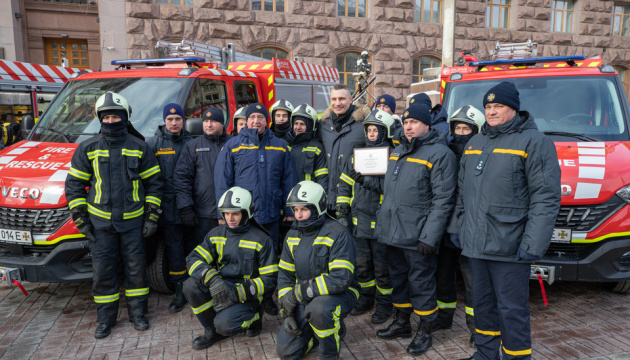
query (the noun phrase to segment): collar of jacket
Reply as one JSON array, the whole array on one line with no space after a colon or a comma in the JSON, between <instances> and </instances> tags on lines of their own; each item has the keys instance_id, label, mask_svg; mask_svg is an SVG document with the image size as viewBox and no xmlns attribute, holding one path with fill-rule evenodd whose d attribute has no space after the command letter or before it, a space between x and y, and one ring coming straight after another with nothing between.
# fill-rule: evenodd
<instances>
[{"instance_id":1,"label":"collar of jacket","mask_svg":"<svg viewBox=\"0 0 630 360\"><path fill-rule=\"evenodd\" d=\"M351 105L355 108L351 115L353 122L356 122L361 122L368 114L369 116L370 110L368 106L362 105L357 105L359 106ZM333 112L331 108L327 108L322 115L321 122L325 124L332 121ZM347 123L342 126L344 127L351 123L349 120Z\"/></svg>"},{"instance_id":2,"label":"collar of jacket","mask_svg":"<svg viewBox=\"0 0 630 360\"><path fill-rule=\"evenodd\" d=\"M291 131L289 137L289 141L292 145L296 145L310 141L313 137L313 132L307 132L299 134L296 135L293 131Z\"/></svg>"},{"instance_id":3,"label":"collar of jacket","mask_svg":"<svg viewBox=\"0 0 630 360\"><path fill-rule=\"evenodd\" d=\"M326 216L322 215L316 220L309 224L305 224L303 227L297 219L294 221L291 228L299 230L304 236L310 236L314 235L319 232L321 228L326 220Z\"/></svg>"},{"instance_id":4,"label":"collar of jacket","mask_svg":"<svg viewBox=\"0 0 630 360\"><path fill-rule=\"evenodd\" d=\"M441 142L445 145L447 145L443 139L440 135L437 130L431 128L425 136L412 138L410 142L405 136L402 140L401 144L404 150L403 154L412 152L418 148L423 145L428 145Z\"/></svg>"},{"instance_id":5,"label":"collar of jacket","mask_svg":"<svg viewBox=\"0 0 630 360\"><path fill-rule=\"evenodd\" d=\"M275 135L267 128L265 130L260 139L259 138L257 129L250 129L246 127L239 132L238 136L241 136L245 138L249 141L248 143L257 145L257 146L266 141L271 137Z\"/></svg>"},{"instance_id":6,"label":"collar of jacket","mask_svg":"<svg viewBox=\"0 0 630 360\"><path fill-rule=\"evenodd\" d=\"M494 138L502 134L508 134L522 131L528 129L538 129L536 125L532 116L526 111L519 111L514 117L513 119L506 123L500 125L494 126L490 126L487 122L483 124L481 132L491 138Z\"/></svg>"},{"instance_id":7,"label":"collar of jacket","mask_svg":"<svg viewBox=\"0 0 630 360\"><path fill-rule=\"evenodd\" d=\"M224 141L227 136L225 133L224 133L220 135L208 135L204 133L203 135L208 141L215 142L219 142Z\"/></svg>"},{"instance_id":8,"label":"collar of jacket","mask_svg":"<svg viewBox=\"0 0 630 360\"><path fill-rule=\"evenodd\" d=\"M181 142L184 138L188 136L188 132L184 129L181 130L180 134L174 134L167 130L165 126L166 125L160 125L156 131L156 135L173 142Z\"/></svg>"},{"instance_id":9,"label":"collar of jacket","mask_svg":"<svg viewBox=\"0 0 630 360\"><path fill-rule=\"evenodd\" d=\"M241 224L234 228L229 227L227 224L225 226L227 231L234 234L240 234L244 233L248 231L250 227L250 222L248 221L244 222L246 223Z\"/></svg>"}]
</instances>

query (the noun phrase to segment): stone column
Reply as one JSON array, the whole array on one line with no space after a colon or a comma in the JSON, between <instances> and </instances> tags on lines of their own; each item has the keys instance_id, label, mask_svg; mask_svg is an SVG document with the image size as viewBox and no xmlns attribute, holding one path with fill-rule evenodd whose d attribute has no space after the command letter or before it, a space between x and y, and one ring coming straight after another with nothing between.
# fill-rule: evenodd
<instances>
[{"instance_id":1,"label":"stone column","mask_svg":"<svg viewBox=\"0 0 630 360\"><path fill-rule=\"evenodd\" d=\"M112 70L115 68L111 64L111 60L127 59L128 50L127 41L126 12L126 5L124 0L99 0L98 4L99 8L100 32L101 62L100 70Z\"/></svg>"},{"instance_id":2,"label":"stone column","mask_svg":"<svg viewBox=\"0 0 630 360\"><path fill-rule=\"evenodd\" d=\"M20 7L19 0L0 0L0 9L4 9L0 13L0 47L4 49L4 59L14 61L25 61L24 56L24 46L22 32L22 22L25 21L24 14L20 12ZM19 13L22 18L16 18L14 14Z\"/></svg>"},{"instance_id":3,"label":"stone column","mask_svg":"<svg viewBox=\"0 0 630 360\"><path fill-rule=\"evenodd\" d=\"M443 12L443 33L442 60L442 64L451 67L454 63L454 45L455 23L455 0L442 0Z\"/></svg>"}]
</instances>

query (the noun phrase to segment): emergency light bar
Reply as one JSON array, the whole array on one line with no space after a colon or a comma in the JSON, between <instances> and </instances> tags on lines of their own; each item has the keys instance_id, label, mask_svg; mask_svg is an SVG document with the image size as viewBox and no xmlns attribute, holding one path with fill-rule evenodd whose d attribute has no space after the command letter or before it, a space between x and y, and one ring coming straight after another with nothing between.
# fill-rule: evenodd
<instances>
[{"instance_id":1,"label":"emergency light bar","mask_svg":"<svg viewBox=\"0 0 630 360\"><path fill-rule=\"evenodd\" d=\"M133 65L160 66L169 63L180 63L184 62L190 65L194 63L201 63L205 62L205 59L200 57L177 57L173 58L166 58L144 59L115 60L110 63L113 65L117 65L120 67L130 68Z\"/></svg>"},{"instance_id":2,"label":"emergency light bar","mask_svg":"<svg viewBox=\"0 0 630 360\"><path fill-rule=\"evenodd\" d=\"M575 56L552 57L524 58L526 59L506 59L502 60L482 61L471 62L469 65L482 67L492 65L531 65L536 63L547 62L559 62L563 61L573 65L575 61L581 60L585 60L585 57L582 55L573 55Z\"/></svg>"}]
</instances>

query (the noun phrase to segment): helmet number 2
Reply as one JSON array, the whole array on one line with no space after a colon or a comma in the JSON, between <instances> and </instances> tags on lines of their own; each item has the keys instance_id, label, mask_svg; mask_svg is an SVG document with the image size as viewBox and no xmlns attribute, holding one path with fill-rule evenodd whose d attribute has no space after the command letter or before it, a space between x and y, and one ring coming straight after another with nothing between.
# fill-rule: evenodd
<instances>
[{"instance_id":1,"label":"helmet number 2","mask_svg":"<svg viewBox=\"0 0 630 360\"><path fill-rule=\"evenodd\" d=\"M240 204L240 198L235 198L235 202L236 204Z\"/></svg>"}]
</instances>

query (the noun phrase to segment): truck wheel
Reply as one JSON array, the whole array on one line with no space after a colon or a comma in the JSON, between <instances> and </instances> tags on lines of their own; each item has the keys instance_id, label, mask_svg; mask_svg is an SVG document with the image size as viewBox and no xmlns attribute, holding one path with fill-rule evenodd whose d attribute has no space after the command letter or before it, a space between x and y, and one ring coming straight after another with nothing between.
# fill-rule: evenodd
<instances>
[{"instance_id":1,"label":"truck wheel","mask_svg":"<svg viewBox=\"0 0 630 360\"><path fill-rule=\"evenodd\" d=\"M624 281L619 281L615 283L612 283L611 291L616 293L625 294L630 294L630 283L629 279Z\"/></svg>"},{"instance_id":2,"label":"truck wheel","mask_svg":"<svg viewBox=\"0 0 630 360\"><path fill-rule=\"evenodd\" d=\"M147 271L152 289L162 293L172 293L174 289L169 280L169 275L167 254L165 242L162 236L156 239L155 256L153 256L147 267Z\"/></svg>"}]
</instances>

